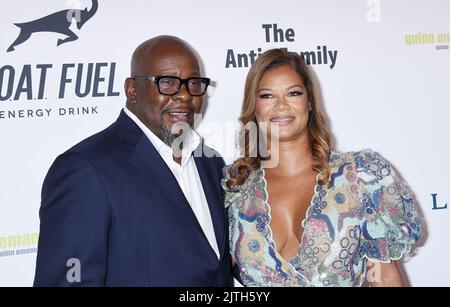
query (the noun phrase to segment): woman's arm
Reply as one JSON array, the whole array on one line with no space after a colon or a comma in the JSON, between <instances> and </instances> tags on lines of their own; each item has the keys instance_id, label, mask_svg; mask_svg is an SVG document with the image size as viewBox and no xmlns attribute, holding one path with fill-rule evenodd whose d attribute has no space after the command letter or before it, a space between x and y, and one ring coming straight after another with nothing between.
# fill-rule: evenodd
<instances>
[{"instance_id":1,"label":"woman's arm","mask_svg":"<svg viewBox=\"0 0 450 307\"><path fill-rule=\"evenodd\" d=\"M377 263L369 261L368 264L367 278L372 287L402 287L404 286L400 272L397 265L397 261L392 261L389 263Z\"/></svg>"}]
</instances>

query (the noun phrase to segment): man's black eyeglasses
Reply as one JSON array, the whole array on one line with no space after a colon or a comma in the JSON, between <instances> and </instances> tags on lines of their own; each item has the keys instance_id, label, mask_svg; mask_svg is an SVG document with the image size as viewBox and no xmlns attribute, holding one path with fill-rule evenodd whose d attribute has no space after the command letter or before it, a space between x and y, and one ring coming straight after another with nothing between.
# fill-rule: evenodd
<instances>
[{"instance_id":1,"label":"man's black eyeglasses","mask_svg":"<svg viewBox=\"0 0 450 307\"><path fill-rule=\"evenodd\" d=\"M204 95L210 82L210 78L198 77L192 77L184 79L174 76L135 76L130 79L141 80L147 80L156 83L158 88L159 93L163 95L174 95L178 93L180 89L182 84L184 84L191 96L200 96Z\"/></svg>"}]
</instances>

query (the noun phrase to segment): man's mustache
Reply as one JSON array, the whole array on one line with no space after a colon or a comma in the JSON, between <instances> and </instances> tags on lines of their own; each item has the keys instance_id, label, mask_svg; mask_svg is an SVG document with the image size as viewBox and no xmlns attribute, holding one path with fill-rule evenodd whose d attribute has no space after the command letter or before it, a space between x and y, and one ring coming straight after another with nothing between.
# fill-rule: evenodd
<instances>
[{"instance_id":1,"label":"man's mustache","mask_svg":"<svg viewBox=\"0 0 450 307\"><path fill-rule=\"evenodd\" d=\"M161 111L161 115L164 115L165 113L172 112L176 112L182 110L182 112L187 112L185 111L192 113L190 114L195 114L195 111L192 106L178 106L176 107L170 106L166 107L164 107Z\"/></svg>"}]
</instances>

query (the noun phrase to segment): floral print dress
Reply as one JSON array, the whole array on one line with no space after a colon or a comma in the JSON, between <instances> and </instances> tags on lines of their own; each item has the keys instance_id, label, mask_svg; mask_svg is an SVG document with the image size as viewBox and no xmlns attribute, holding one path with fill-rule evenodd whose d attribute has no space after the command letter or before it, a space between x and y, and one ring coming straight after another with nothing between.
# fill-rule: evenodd
<instances>
[{"instance_id":1,"label":"floral print dress","mask_svg":"<svg viewBox=\"0 0 450 307\"><path fill-rule=\"evenodd\" d=\"M222 185L225 191L225 205L228 209L230 250L236 262L238 277L245 286L360 286L364 283L367 270L367 261L388 263L402 257L418 239L420 234L420 221L412 198L392 168L377 152L367 149L359 152L332 152L329 164L331 171L330 182L326 187L316 184L313 198L302 223L304 231L298 251L292 259L284 259L277 251L270 227L271 214L268 202L267 184L264 175L264 169L252 171L244 184L238 187L236 192L229 191L225 183L229 177L229 166L225 167Z\"/></svg>"}]
</instances>

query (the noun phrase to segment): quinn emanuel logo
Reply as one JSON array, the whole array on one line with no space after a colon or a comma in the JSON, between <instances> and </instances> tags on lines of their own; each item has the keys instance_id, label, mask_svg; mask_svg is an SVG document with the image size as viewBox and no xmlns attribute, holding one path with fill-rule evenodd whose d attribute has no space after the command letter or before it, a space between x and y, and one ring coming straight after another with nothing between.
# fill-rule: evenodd
<instances>
[{"instance_id":1,"label":"quinn emanuel logo","mask_svg":"<svg viewBox=\"0 0 450 307\"><path fill-rule=\"evenodd\" d=\"M25 234L16 234L8 236L0 236L0 257L16 256L28 254L33 254L37 252L37 248L39 233L27 233Z\"/></svg>"},{"instance_id":2,"label":"quinn emanuel logo","mask_svg":"<svg viewBox=\"0 0 450 307\"><path fill-rule=\"evenodd\" d=\"M409 46L422 45L434 45L436 50L450 50L450 33L416 33L414 34L405 34L405 44Z\"/></svg>"},{"instance_id":3,"label":"quinn emanuel logo","mask_svg":"<svg viewBox=\"0 0 450 307\"><path fill-rule=\"evenodd\" d=\"M20 28L20 34L7 50L7 52L15 51L15 47L27 41L33 33L40 32L50 32L67 35L67 37L63 39L58 39L57 46L69 42L77 40L78 36L73 32L70 29L73 19L75 18L77 27L80 30L86 22L94 16L98 8L98 0L92 0L92 5L91 9L85 8L84 10L74 9L63 10L49 15L36 20L24 23L15 23L16 26Z\"/></svg>"}]
</instances>

